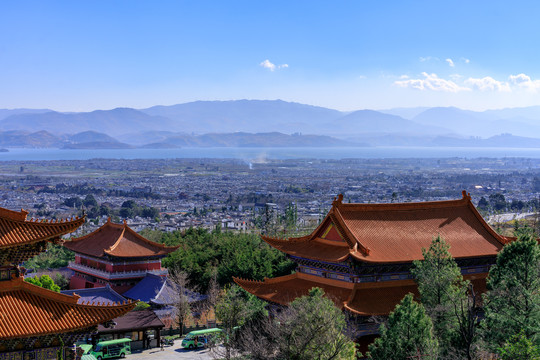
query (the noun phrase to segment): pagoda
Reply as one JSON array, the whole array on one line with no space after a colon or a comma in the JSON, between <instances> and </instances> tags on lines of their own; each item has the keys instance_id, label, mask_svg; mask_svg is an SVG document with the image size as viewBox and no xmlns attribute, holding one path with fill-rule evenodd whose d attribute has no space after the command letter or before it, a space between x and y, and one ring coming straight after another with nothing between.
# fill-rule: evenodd
<instances>
[{"instance_id":1,"label":"pagoda","mask_svg":"<svg viewBox=\"0 0 540 360\"><path fill-rule=\"evenodd\" d=\"M332 202L332 207L322 222L310 235L297 238L281 239L262 236L264 241L284 253L297 264L296 272L290 275L257 281L234 278L235 282L249 292L273 304L283 306L298 297L306 295L312 287L321 287L338 307L348 312L356 318L359 338L365 336L371 339L378 333L378 326L373 320L373 316L387 316L408 292L418 296L417 286L410 272L413 260L423 260L422 249L428 249L433 239L439 235L450 245L450 251L460 268L465 279L471 280L476 292L485 292L485 280L491 266L495 264L497 253L512 239L498 234L487 224L472 203L470 195L464 191L462 199L455 200L411 203L351 204L344 203L342 194Z\"/></svg>"},{"instance_id":2,"label":"pagoda","mask_svg":"<svg viewBox=\"0 0 540 360\"><path fill-rule=\"evenodd\" d=\"M98 304L77 304L79 296L66 295L48 290L25 282L18 265L45 250L48 243L60 243L62 236L72 232L84 223L84 218L78 218L55 221L27 219L27 211L16 212L0 207L0 360L15 359L56 359L59 352L65 357L76 357L71 350L73 343L96 331L99 324L111 325L111 320L128 312L135 306L135 302L102 306Z\"/></svg>"},{"instance_id":3,"label":"pagoda","mask_svg":"<svg viewBox=\"0 0 540 360\"><path fill-rule=\"evenodd\" d=\"M75 272L70 281L70 289L101 287L108 285L114 290L121 294L129 290L148 274L154 274L165 278L169 272L161 267L161 259L179 247L170 247L148 240L130 228L125 221L121 224L113 223L109 218L105 224L93 232L64 244L65 247L75 252L75 261L70 263L68 267Z\"/></svg>"}]
</instances>

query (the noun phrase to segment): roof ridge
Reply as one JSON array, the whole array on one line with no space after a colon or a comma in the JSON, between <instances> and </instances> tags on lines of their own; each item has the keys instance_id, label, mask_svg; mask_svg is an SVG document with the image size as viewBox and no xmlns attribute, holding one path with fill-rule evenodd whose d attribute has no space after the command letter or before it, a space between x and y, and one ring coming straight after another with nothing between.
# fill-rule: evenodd
<instances>
[{"instance_id":1,"label":"roof ridge","mask_svg":"<svg viewBox=\"0 0 540 360\"><path fill-rule=\"evenodd\" d=\"M353 248L356 253L359 249L361 253L362 252L364 256L369 256L370 253L370 249L362 244L359 239L356 238L350 231L346 225L338 207L336 207L334 213L331 218L338 231L341 235L345 237L345 239L351 248Z\"/></svg>"},{"instance_id":2,"label":"roof ridge","mask_svg":"<svg viewBox=\"0 0 540 360\"><path fill-rule=\"evenodd\" d=\"M282 238L263 235L261 235L261 237L265 242L282 243L298 243L307 242L313 239L313 238L309 236L293 238Z\"/></svg>"},{"instance_id":3,"label":"roof ridge","mask_svg":"<svg viewBox=\"0 0 540 360\"><path fill-rule=\"evenodd\" d=\"M450 207L464 205L469 202L470 202L471 198L470 194L463 190L461 199L440 200L426 201L403 202L393 203L342 203L343 195L339 193L337 201L336 197L332 203L332 206L338 208L366 209L373 210L386 210L390 209L401 210L405 210L423 208L445 207L450 206Z\"/></svg>"},{"instance_id":4,"label":"roof ridge","mask_svg":"<svg viewBox=\"0 0 540 360\"><path fill-rule=\"evenodd\" d=\"M108 226L115 226L119 224L112 223L110 220L110 218L109 217L107 222L106 222L101 226L95 230L91 232L80 237L74 238L69 241L69 243L75 243L90 237L91 236L101 231L105 228L106 224Z\"/></svg>"},{"instance_id":5,"label":"roof ridge","mask_svg":"<svg viewBox=\"0 0 540 360\"><path fill-rule=\"evenodd\" d=\"M21 208L21 211L17 211L8 209L3 207L0 207L0 217L5 217L13 220L24 221L25 221L28 213L29 212Z\"/></svg>"},{"instance_id":6,"label":"roof ridge","mask_svg":"<svg viewBox=\"0 0 540 360\"><path fill-rule=\"evenodd\" d=\"M470 193L468 194L467 195L464 189L463 194L465 199L466 197L467 202L467 206L468 206L475 216L491 235L499 242L503 245L505 245L512 241L512 238L503 236L497 233L485 220L472 203Z\"/></svg>"},{"instance_id":7,"label":"roof ridge","mask_svg":"<svg viewBox=\"0 0 540 360\"><path fill-rule=\"evenodd\" d=\"M414 202L386 203L356 203L340 204L339 207L345 209L350 210L355 209L380 210L378 211L391 210L401 211L414 210L428 208L456 207L465 205L468 199L454 199L452 200L424 201Z\"/></svg>"},{"instance_id":8,"label":"roof ridge","mask_svg":"<svg viewBox=\"0 0 540 360\"><path fill-rule=\"evenodd\" d=\"M113 245L112 245L107 249L103 249L104 252L108 254L114 250L118 245L124 234L126 230L126 223L124 220L122 231L116 240Z\"/></svg>"}]
</instances>

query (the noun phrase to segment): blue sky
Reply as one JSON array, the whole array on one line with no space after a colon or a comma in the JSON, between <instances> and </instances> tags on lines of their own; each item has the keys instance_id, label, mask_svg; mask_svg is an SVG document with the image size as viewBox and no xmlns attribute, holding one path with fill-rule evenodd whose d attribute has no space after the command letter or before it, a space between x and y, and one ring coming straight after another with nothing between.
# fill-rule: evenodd
<instances>
[{"instance_id":1,"label":"blue sky","mask_svg":"<svg viewBox=\"0 0 540 360\"><path fill-rule=\"evenodd\" d=\"M132 1L5 1L0 3L0 108L50 108L62 111L81 111L122 107L142 108L159 104L168 105L197 100L280 99L346 110L425 106L453 106L477 110L496 108L540 105L540 2L532 1L340 1Z\"/></svg>"}]
</instances>

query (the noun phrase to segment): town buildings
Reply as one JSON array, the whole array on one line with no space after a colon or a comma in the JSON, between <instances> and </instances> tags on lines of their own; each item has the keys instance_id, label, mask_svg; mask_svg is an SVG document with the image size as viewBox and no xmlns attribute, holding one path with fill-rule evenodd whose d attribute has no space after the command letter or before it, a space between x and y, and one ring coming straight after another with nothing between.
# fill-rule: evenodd
<instances>
[{"instance_id":1,"label":"town buildings","mask_svg":"<svg viewBox=\"0 0 540 360\"><path fill-rule=\"evenodd\" d=\"M497 234L484 220L472 203L470 195L464 191L462 199L456 200L410 203L364 204L343 204L343 196L339 195L332 203L332 207L323 221L310 235L298 238L284 239L262 237L268 244L285 253L297 264L296 272L290 275L259 281L235 279L236 283L251 293L273 304L286 305L296 298L307 294L312 287L321 287L337 306L351 314L358 328L357 334L359 343L365 345L371 342L378 332L378 325L373 316L387 316L407 293L418 295L417 287L410 272L413 260L423 260L422 249L428 249L434 237L441 236L450 246L450 252L460 267L464 278L470 280L477 292L485 292L485 281L490 267L495 263L497 254L511 239Z\"/></svg>"}]
</instances>

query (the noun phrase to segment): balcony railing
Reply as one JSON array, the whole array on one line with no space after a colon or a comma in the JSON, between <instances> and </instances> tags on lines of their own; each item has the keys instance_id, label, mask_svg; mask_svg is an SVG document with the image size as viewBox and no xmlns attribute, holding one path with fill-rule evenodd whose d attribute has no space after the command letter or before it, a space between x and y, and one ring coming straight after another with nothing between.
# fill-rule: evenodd
<instances>
[{"instance_id":1,"label":"balcony railing","mask_svg":"<svg viewBox=\"0 0 540 360\"><path fill-rule=\"evenodd\" d=\"M148 273L156 275L167 275L168 273L167 269L153 270L143 270L120 272L113 272L113 273L80 264L74 262L70 262L68 266L71 269L75 271L80 271L100 278L109 280L120 279L132 278L143 277Z\"/></svg>"}]
</instances>

